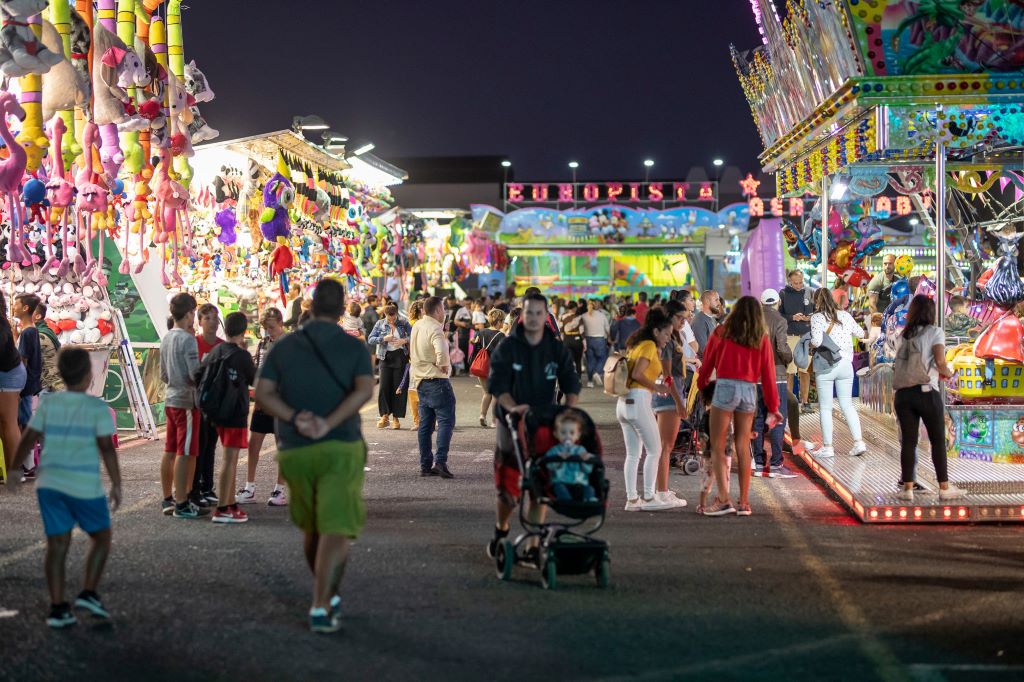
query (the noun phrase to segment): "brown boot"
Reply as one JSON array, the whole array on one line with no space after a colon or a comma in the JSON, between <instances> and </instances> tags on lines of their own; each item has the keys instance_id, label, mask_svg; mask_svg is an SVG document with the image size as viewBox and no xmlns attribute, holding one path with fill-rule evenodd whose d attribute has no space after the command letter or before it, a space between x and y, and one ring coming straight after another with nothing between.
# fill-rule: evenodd
<instances>
[{"instance_id":1,"label":"brown boot","mask_svg":"<svg viewBox=\"0 0 1024 682\"><path fill-rule=\"evenodd\" d=\"M389 423L390 415L382 415L377 424L377 428L382 429L387 428Z\"/></svg>"},{"instance_id":2,"label":"brown boot","mask_svg":"<svg viewBox=\"0 0 1024 682\"><path fill-rule=\"evenodd\" d=\"M400 429L401 428L399 419L396 417L392 415L391 418L391 429L396 430Z\"/></svg>"}]
</instances>

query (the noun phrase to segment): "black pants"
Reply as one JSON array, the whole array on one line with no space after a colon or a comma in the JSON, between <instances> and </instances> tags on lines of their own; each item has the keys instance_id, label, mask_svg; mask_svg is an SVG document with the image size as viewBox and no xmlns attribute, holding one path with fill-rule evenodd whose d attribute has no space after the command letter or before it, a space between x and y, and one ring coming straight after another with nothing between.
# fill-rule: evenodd
<instances>
[{"instance_id":1,"label":"black pants","mask_svg":"<svg viewBox=\"0 0 1024 682\"><path fill-rule=\"evenodd\" d=\"M205 417L201 417L199 425L199 452L191 492L194 497L202 493L212 492L215 488L215 455L218 438L216 427L208 421Z\"/></svg>"},{"instance_id":2,"label":"black pants","mask_svg":"<svg viewBox=\"0 0 1024 682\"><path fill-rule=\"evenodd\" d=\"M380 416L391 415L397 418L405 418L407 409L407 389L398 394L395 393L401 384L408 361L408 357L403 349L388 352L380 363L378 406Z\"/></svg>"},{"instance_id":3,"label":"black pants","mask_svg":"<svg viewBox=\"0 0 1024 682\"><path fill-rule=\"evenodd\" d=\"M583 364L582 364L584 352L583 341L581 335L570 335L566 334L564 338L564 344L570 353L578 373L581 375L583 374Z\"/></svg>"},{"instance_id":4,"label":"black pants","mask_svg":"<svg viewBox=\"0 0 1024 682\"><path fill-rule=\"evenodd\" d=\"M787 388L785 395L787 411L787 419L791 435L794 442L801 440L800 427L800 404L798 398Z\"/></svg>"},{"instance_id":5,"label":"black pants","mask_svg":"<svg viewBox=\"0 0 1024 682\"><path fill-rule=\"evenodd\" d=\"M932 389L925 393L920 386L896 390L894 397L894 407L900 429L902 482L911 482L915 480L916 450L919 438L919 425L923 420L931 445L931 454L937 481L942 484L948 482L944 408L939 391Z\"/></svg>"}]
</instances>

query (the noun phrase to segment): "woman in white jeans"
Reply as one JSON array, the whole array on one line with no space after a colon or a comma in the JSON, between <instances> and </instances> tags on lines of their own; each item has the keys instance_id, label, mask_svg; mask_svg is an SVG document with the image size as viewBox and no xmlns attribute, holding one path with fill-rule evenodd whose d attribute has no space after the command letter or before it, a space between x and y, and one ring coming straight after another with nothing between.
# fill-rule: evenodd
<instances>
[{"instance_id":1,"label":"woman in white jeans","mask_svg":"<svg viewBox=\"0 0 1024 682\"><path fill-rule=\"evenodd\" d=\"M656 308L649 311L642 327L631 335L626 344L629 375L627 395L617 398L616 415L623 432L626 452L624 471L627 500L625 511L657 511L674 508L675 504L656 495L655 490L661 452L661 438L652 403L652 394L661 396L669 394L670 388L660 380L663 374L661 352L672 335L672 322L661 308ZM643 472L643 497L637 491L637 478L642 451L646 451Z\"/></svg>"},{"instance_id":2,"label":"woman in white jeans","mask_svg":"<svg viewBox=\"0 0 1024 682\"><path fill-rule=\"evenodd\" d=\"M839 361L830 372L815 375L822 443L822 447L814 451L815 455L822 457L834 457L833 438L833 388L855 444L850 454L854 456L862 455L867 449L863 439L859 416L853 405L852 392L854 378L853 361L853 336L863 340L867 334L848 312L838 309L830 290L824 287L815 293L814 300L816 312L811 316L811 345L817 349L822 343L826 333L839 348L840 356Z\"/></svg>"}]
</instances>

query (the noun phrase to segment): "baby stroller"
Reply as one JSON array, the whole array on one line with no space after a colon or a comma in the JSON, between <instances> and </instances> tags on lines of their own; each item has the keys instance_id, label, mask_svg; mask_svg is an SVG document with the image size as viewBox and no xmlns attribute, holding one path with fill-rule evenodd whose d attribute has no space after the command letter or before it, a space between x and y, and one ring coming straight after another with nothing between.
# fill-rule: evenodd
<instances>
[{"instance_id":1,"label":"baby stroller","mask_svg":"<svg viewBox=\"0 0 1024 682\"><path fill-rule=\"evenodd\" d=\"M591 536L604 525L609 486L601 459L602 449L595 425L585 412L586 427L579 444L594 456L584 462L591 465L587 485L582 484L569 486L573 499L557 498L552 489L552 468L565 463L579 464L585 461L577 456L563 458L558 455L545 456L556 443L551 431L555 418L564 407L559 406L546 411L530 411L524 416L509 414L506 419L512 438L516 458L522 477L519 500L519 518L524 531L514 540L505 539L498 545L495 557L497 576L502 580L510 580L514 564L540 569L542 587L549 590L557 588L558 575L578 575L593 572L599 587L607 587L610 579L610 561L609 544L605 541ZM527 518L524 505L528 493L536 504L544 504L557 519L534 523ZM591 499L584 499L584 490L589 487L592 493ZM539 544L533 549L531 539Z\"/></svg>"},{"instance_id":2,"label":"baby stroller","mask_svg":"<svg viewBox=\"0 0 1024 682\"><path fill-rule=\"evenodd\" d=\"M686 475L694 475L699 474L705 464L702 455L702 448L698 431L692 426L690 421L683 419L670 456L671 465L683 470Z\"/></svg>"}]
</instances>

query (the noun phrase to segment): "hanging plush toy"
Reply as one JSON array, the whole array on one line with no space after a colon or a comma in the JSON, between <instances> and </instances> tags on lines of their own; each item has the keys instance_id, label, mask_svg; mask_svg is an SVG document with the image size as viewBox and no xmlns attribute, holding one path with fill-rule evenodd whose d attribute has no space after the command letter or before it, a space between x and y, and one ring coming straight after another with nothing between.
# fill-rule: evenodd
<instances>
[{"instance_id":1,"label":"hanging plush toy","mask_svg":"<svg viewBox=\"0 0 1024 682\"><path fill-rule=\"evenodd\" d=\"M984 285L984 296L1005 309L1011 308L1019 302L1024 300L1024 283L1021 279L1017 265L1018 245L1021 235L1015 234L1012 230L996 233L998 239L1001 257L994 267L991 276Z\"/></svg>"},{"instance_id":2,"label":"hanging plush toy","mask_svg":"<svg viewBox=\"0 0 1024 682\"><path fill-rule=\"evenodd\" d=\"M0 5L0 17L2 24L0 31L0 74L8 78L22 76L29 74L44 74L63 59L62 55L47 48L36 36L27 20L41 12L48 6L48 0L1 0Z\"/></svg>"},{"instance_id":3,"label":"hanging plush toy","mask_svg":"<svg viewBox=\"0 0 1024 682\"><path fill-rule=\"evenodd\" d=\"M184 86L187 94L191 96L194 103L208 102L214 100L214 94L204 74L198 68L193 60L184 66ZM214 139L219 136L219 131L210 127L202 116L197 106L193 103L189 108L193 119L188 125L187 131L191 141L194 144Z\"/></svg>"},{"instance_id":4,"label":"hanging plush toy","mask_svg":"<svg viewBox=\"0 0 1024 682\"><path fill-rule=\"evenodd\" d=\"M271 254L270 263L270 273L271 277L278 277L281 302L283 306L287 306L287 295L289 291L288 271L294 267L294 258L290 248L285 243L279 243Z\"/></svg>"},{"instance_id":5,"label":"hanging plush toy","mask_svg":"<svg viewBox=\"0 0 1024 682\"><path fill-rule=\"evenodd\" d=\"M265 207L260 217L260 229L265 239L274 242L281 238L289 238L291 231L288 209L295 197L294 189L290 181L279 173L275 173L267 182L263 191L263 201Z\"/></svg>"},{"instance_id":6,"label":"hanging plush toy","mask_svg":"<svg viewBox=\"0 0 1024 682\"><path fill-rule=\"evenodd\" d=\"M63 60L54 65L42 80L42 116L44 121L49 121L59 111L72 109L78 106L86 109L91 89L83 76L69 61ZM47 48L58 54L62 53L63 47L61 36L50 22L42 21L42 41Z\"/></svg>"},{"instance_id":7,"label":"hanging plush toy","mask_svg":"<svg viewBox=\"0 0 1024 682\"><path fill-rule=\"evenodd\" d=\"M215 223L221 228L217 238L219 242L227 246L233 245L237 240L237 235L235 231L237 223L235 212L232 208L226 208L217 212L215 216Z\"/></svg>"}]
</instances>

